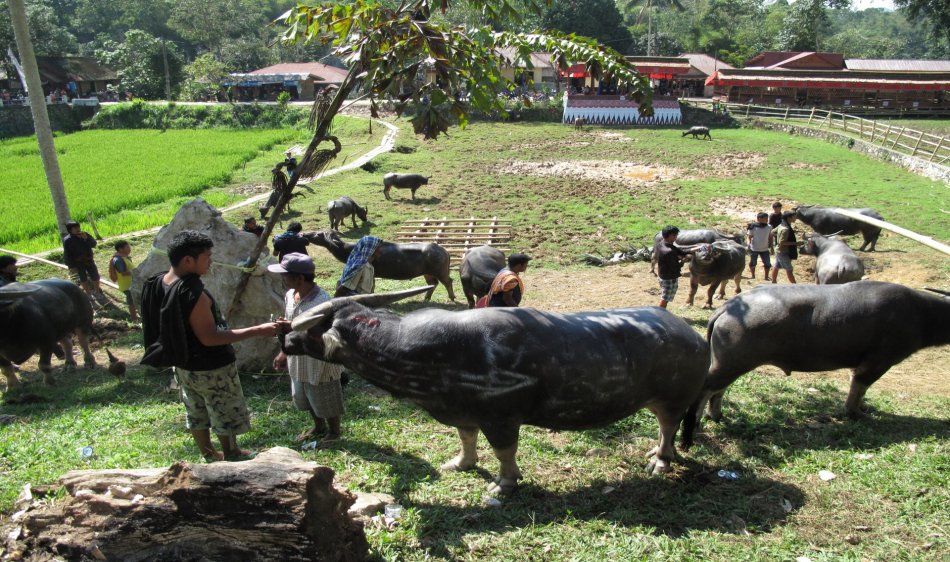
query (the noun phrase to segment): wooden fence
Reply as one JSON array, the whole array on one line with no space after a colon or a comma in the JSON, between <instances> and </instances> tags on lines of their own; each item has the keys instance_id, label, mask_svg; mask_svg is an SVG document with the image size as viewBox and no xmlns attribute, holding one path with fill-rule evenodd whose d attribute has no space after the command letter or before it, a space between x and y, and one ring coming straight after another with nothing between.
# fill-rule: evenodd
<instances>
[{"instance_id":1,"label":"wooden fence","mask_svg":"<svg viewBox=\"0 0 950 562\"><path fill-rule=\"evenodd\" d=\"M395 236L395 241L402 243L425 242L434 242L445 248L451 257L453 267L458 267L466 250L483 245L491 245L508 254L512 235L512 224L510 220L494 217L487 219L470 218L466 219L452 219L444 217L404 221Z\"/></svg>"},{"instance_id":2,"label":"wooden fence","mask_svg":"<svg viewBox=\"0 0 950 562\"><path fill-rule=\"evenodd\" d=\"M921 158L938 165L947 166L950 159L950 139L901 126L884 123L856 116L821 109L765 106L715 102L708 102L714 111L727 111L735 116L774 118L783 121L795 121L819 129L835 130L854 136L871 144ZM696 105L704 105L702 101Z\"/></svg>"}]
</instances>

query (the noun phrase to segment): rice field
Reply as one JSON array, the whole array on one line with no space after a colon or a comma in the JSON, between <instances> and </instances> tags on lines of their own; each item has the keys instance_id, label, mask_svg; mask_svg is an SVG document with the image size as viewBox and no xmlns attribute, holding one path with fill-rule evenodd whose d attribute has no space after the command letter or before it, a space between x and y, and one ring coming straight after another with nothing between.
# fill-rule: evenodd
<instances>
[{"instance_id":1,"label":"rice field","mask_svg":"<svg viewBox=\"0 0 950 562\"><path fill-rule=\"evenodd\" d=\"M95 214L100 233L106 237L162 224L168 219L167 212L160 210L149 211L148 206L179 197L193 197L210 188L228 183L237 169L277 144L287 142L299 133L291 130L258 130L94 130L56 137L55 145L72 217L84 223L87 212ZM0 142L0 198L4 203L4 220L0 222L0 247L29 252L52 249L60 244L53 206L35 137L20 137Z\"/></svg>"}]
</instances>

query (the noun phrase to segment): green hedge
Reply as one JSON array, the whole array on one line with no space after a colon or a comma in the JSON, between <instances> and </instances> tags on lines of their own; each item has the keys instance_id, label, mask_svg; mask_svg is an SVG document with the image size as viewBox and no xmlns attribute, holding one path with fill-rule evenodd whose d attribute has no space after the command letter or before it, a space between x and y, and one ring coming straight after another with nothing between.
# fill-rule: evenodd
<instances>
[{"instance_id":1,"label":"green hedge","mask_svg":"<svg viewBox=\"0 0 950 562\"><path fill-rule=\"evenodd\" d=\"M103 107L93 118L83 124L84 128L95 129L198 129L221 128L269 128L267 129L302 127L306 124L309 113L308 109L295 107L282 107L278 105L243 104L185 105L173 103L148 103L141 100L136 100L129 103L122 103Z\"/></svg>"}]
</instances>

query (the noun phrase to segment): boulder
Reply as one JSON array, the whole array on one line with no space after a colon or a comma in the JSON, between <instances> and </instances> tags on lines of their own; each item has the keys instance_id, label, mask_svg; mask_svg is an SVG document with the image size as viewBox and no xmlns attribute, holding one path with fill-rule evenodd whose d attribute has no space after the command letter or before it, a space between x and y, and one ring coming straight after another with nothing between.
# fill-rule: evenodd
<instances>
[{"instance_id":1,"label":"boulder","mask_svg":"<svg viewBox=\"0 0 950 562\"><path fill-rule=\"evenodd\" d=\"M155 238L152 251L133 271L132 295L139 302L144 281L159 271L167 271L169 263L165 249L176 234L184 230L197 230L210 236L214 242L212 270L201 279L226 316L242 271L238 264L247 259L259 239L253 234L245 232L223 219L219 211L199 197L181 207L169 224L162 228ZM265 267L276 259L263 253L239 303L231 317L225 317L230 327L239 328L267 322L271 314L282 315L285 289L279 275L268 273ZM277 338L253 338L235 344L238 368L243 371L259 371L269 369L273 358L279 350Z\"/></svg>"}]
</instances>

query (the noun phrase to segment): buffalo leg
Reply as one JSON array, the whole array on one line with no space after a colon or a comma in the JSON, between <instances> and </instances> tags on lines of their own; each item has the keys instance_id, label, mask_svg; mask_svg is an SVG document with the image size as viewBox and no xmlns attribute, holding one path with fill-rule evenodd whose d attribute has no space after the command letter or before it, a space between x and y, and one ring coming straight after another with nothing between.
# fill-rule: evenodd
<instances>
[{"instance_id":1,"label":"buffalo leg","mask_svg":"<svg viewBox=\"0 0 950 562\"><path fill-rule=\"evenodd\" d=\"M880 367L881 363L877 363L873 365L864 364L856 367L853 371L849 393L845 404L848 417L855 420L861 418L864 414L864 404L863 399L868 388L882 376L886 373L890 366L888 363L884 368Z\"/></svg>"},{"instance_id":2,"label":"buffalo leg","mask_svg":"<svg viewBox=\"0 0 950 562\"><path fill-rule=\"evenodd\" d=\"M669 472L675 455L674 441L677 430L682 419L681 413L674 413L671 408L650 408L658 420L659 426L659 442L656 448L650 452L650 461L646 468L647 473L656 475Z\"/></svg>"},{"instance_id":3,"label":"buffalo leg","mask_svg":"<svg viewBox=\"0 0 950 562\"><path fill-rule=\"evenodd\" d=\"M432 289L431 289L425 293L424 301L429 301L431 298L438 284L437 278L431 275L423 275L424 279L428 285L432 286Z\"/></svg>"},{"instance_id":4,"label":"buffalo leg","mask_svg":"<svg viewBox=\"0 0 950 562\"><path fill-rule=\"evenodd\" d=\"M723 284L719 281L715 281L711 283L707 292L707 300L703 308L707 309L711 309L715 292Z\"/></svg>"},{"instance_id":5,"label":"buffalo leg","mask_svg":"<svg viewBox=\"0 0 950 562\"><path fill-rule=\"evenodd\" d=\"M415 199L415 195L416 189L414 188L412 189L411 190L411 198L414 202Z\"/></svg>"},{"instance_id":6,"label":"buffalo leg","mask_svg":"<svg viewBox=\"0 0 950 562\"><path fill-rule=\"evenodd\" d=\"M86 368L94 368L97 366L95 358L90 348L88 334L82 330L77 330L76 333L79 344L83 352L84 366Z\"/></svg>"},{"instance_id":7,"label":"buffalo leg","mask_svg":"<svg viewBox=\"0 0 950 562\"><path fill-rule=\"evenodd\" d=\"M498 425L482 426L481 430L491 445L494 453L500 464L499 476L488 486L488 493L506 495L512 493L517 487L518 480L522 478L516 459L520 426L516 424L509 424L503 423Z\"/></svg>"},{"instance_id":8,"label":"buffalo leg","mask_svg":"<svg viewBox=\"0 0 950 562\"><path fill-rule=\"evenodd\" d=\"M741 293L741 272L736 275L734 279L735 283L735 294L737 295ZM726 283L723 283L723 294L724 292Z\"/></svg>"},{"instance_id":9,"label":"buffalo leg","mask_svg":"<svg viewBox=\"0 0 950 562\"><path fill-rule=\"evenodd\" d=\"M476 446L478 433L478 428L466 427L458 427L457 429L461 443L461 450L460 454L440 467L441 471L462 471L469 470L475 467L478 459Z\"/></svg>"},{"instance_id":10,"label":"buffalo leg","mask_svg":"<svg viewBox=\"0 0 950 562\"><path fill-rule=\"evenodd\" d=\"M353 227L351 228L356 229L355 214L355 212L352 216L351 214L352 226Z\"/></svg>"},{"instance_id":11,"label":"buffalo leg","mask_svg":"<svg viewBox=\"0 0 950 562\"><path fill-rule=\"evenodd\" d=\"M391 200L390 193L391 186L387 185L384 185L384 195L387 200Z\"/></svg>"},{"instance_id":12,"label":"buffalo leg","mask_svg":"<svg viewBox=\"0 0 950 562\"><path fill-rule=\"evenodd\" d=\"M694 280L691 276L690 283L690 288L686 304L691 307L694 303L694 298L699 286Z\"/></svg>"},{"instance_id":13,"label":"buffalo leg","mask_svg":"<svg viewBox=\"0 0 950 562\"><path fill-rule=\"evenodd\" d=\"M52 348L48 349L42 349L40 352L38 362L38 366L42 373L44 383L51 386L55 384L55 379L52 373L51 359L52 355ZM66 365L64 369L68 368L71 362L73 369L75 366L75 361L72 357L71 352L71 340L70 342L70 347L63 347L66 351Z\"/></svg>"},{"instance_id":14,"label":"buffalo leg","mask_svg":"<svg viewBox=\"0 0 950 562\"><path fill-rule=\"evenodd\" d=\"M454 302L456 298L453 287L453 282L451 276L446 274L438 280L444 285L448 293L450 300Z\"/></svg>"},{"instance_id":15,"label":"buffalo leg","mask_svg":"<svg viewBox=\"0 0 950 562\"><path fill-rule=\"evenodd\" d=\"M7 387L7 392L17 387L21 384L16 374L15 369L12 363L3 359L0 359L0 367L6 379Z\"/></svg>"}]
</instances>

